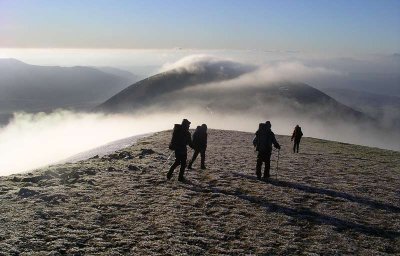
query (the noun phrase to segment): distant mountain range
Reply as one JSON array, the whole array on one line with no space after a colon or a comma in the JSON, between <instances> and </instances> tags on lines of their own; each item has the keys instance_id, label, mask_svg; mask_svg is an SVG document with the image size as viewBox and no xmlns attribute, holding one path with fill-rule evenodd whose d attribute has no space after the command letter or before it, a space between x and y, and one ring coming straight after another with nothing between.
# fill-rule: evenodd
<instances>
[{"instance_id":1,"label":"distant mountain range","mask_svg":"<svg viewBox=\"0 0 400 256\"><path fill-rule=\"evenodd\" d=\"M256 112L268 115L285 115L290 116L305 115L319 119L327 119L338 118L356 120L371 120L364 114L336 101L336 100L322 92L304 83L280 82L254 86L250 84L238 88L229 86L230 81L247 72L239 68L232 68L231 63L222 63L218 65L210 66L200 72L192 72L188 70L171 70L140 81L126 88L98 106L98 110L109 112L134 112L149 108L164 110L177 110L189 107L195 107L209 111L225 113L242 112L251 114ZM225 86L220 88L218 82L224 82Z\"/></svg>"},{"instance_id":2,"label":"distant mountain range","mask_svg":"<svg viewBox=\"0 0 400 256\"><path fill-rule=\"evenodd\" d=\"M49 111L58 108L83 109L90 109L107 99L134 81L132 77L127 77L129 72L119 71L117 69L103 68L104 72L96 68L84 67L72 67L42 66L30 65L15 59L0 59L0 121L5 120L13 111L26 111L30 112ZM126 75L116 75L117 73Z\"/></svg>"},{"instance_id":3,"label":"distant mountain range","mask_svg":"<svg viewBox=\"0 0 400 256\"><path fill-rule=\"evenodd\" d=\"M330 96L336 99L342 103L347 105L357 110L365 113L379 121L387 126L392 127L400 127L400 97L396 96L392 96L367 92L341 88L326 88L322 90Z\"/></svg>"},{"instance_id":4,"label":"distant mountain range","mask_svg":"<svg viewBox=\"0 0 400 256\"><path fill-rule=\"evenodd\" d=\"M93 68L97 69L105 73L111 74L116 76L119 77L127 79L131 83L138 81L138 76L128 71L112 67L102 66L94 66Z\"/></svg>"}]
</instances>

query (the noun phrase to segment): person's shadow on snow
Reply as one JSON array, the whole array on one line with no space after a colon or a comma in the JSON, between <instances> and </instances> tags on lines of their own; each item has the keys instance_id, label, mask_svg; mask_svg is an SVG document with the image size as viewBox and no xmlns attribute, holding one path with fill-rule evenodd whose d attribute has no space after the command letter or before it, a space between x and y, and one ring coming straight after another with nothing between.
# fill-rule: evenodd
<instances>
[{"instance_id":1,"label":"person's shadow on snow","mask_svg":"<svg viewBox=\"0 0 400 256\"><path fill-rule=\"evenodd\" d=\"M316 194L325 195L333 197L340 198L353 202L366 205L376 209L389 211L395 213L400 213L400 207L395 206L372 200L367 198L356 196L343 192L320 188L318 188L306 185L292 182L273 179L270 179L267 183L276 186L285 187L299 190L304 192ZM241 173L234 172L233 175L239 177L257 181L256 177L249 175Z\"/></svg>"},{"instance_id":2,"label":"person's shadow on snow","mask_svg":"<svg viewBox=\"0 0 400 256\"><path fill-rule=\"evenodd\" d=\"M234 196L241 200L244 200L257 205L269 212L273 212L282 214L301 220L306 220L313 223L323 225L330 225L335 226L338 232L349 230L365 234L366 235L393 239L400 236L400 232L378 227L364 225L324 214L318 213L306 208L292 208L274 203L268 201L261 197L247 195L237 188L233 188L229 191L212 186L205 187L200 185L190 185L185 188L198 193L214 193L229 196ZM246 174L234 173L236 175L242 177L246 177ZM258 181L255 177L249 176L248 178ZM276 181L275 181L274 184L282 184Z\"/></svg>"}]
</instances>

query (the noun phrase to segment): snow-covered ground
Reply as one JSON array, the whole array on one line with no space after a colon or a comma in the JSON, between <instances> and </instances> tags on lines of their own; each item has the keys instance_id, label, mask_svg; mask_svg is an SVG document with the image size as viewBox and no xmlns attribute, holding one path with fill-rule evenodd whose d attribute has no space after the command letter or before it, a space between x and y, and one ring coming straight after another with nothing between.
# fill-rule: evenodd
<instances>
[{"instance_id":1,"label":"snow-covered ground","mask_svg":"<svg viewBox=\"0 0 400 256\"><path fill-rule=\"evenodd\" d=\"M255 177L256 153L252 144L254 133L209 129L206 157L207 170L200 170L200 158L193 165L193 169L185 172L186 182L178 182L178 167L170 181L165 176L174 158L168 160L171 131L158 132L110 155L78 162L52 166L24 174L0 177L0 255L400 255L400 204L399 197L400 177L400 152L316 139L306 137L302 139L299 155L292 153L292 143L289 136L276 136L281 146L279 162L279 173L275 177L277 152L272 155L272 178L268 182L260 181ZM131 144L134 140L114 142L120 145ZM189 159L194 151L188 149ZM110 150L116 150L109 145Z\"/></svg>"},{"instance_id":2,"label":"snow-covered ground","mask_svg":"<svg viewBox=\"0 0 400 256\"><path fill-rule=\"evenodd\" d=\"M79 153L59 162L60 164L69 162L72 163L88 159L97 155L100 157L114 152L121 149L131 146L137 142L138 140L147 136L149 136L153 133L145 133L147 134L143 134L129 137L111 142L106 144L99 147L94 148L90 150Z\"/></svg>"}]
</instances>

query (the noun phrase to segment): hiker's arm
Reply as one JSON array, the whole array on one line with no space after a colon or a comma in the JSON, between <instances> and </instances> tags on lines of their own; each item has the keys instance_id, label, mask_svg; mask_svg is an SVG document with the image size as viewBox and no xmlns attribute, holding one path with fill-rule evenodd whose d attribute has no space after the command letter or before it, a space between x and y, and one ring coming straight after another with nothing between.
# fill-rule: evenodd
<instances>
[{"instance_id":1,"label":"hiker's arm","mask_svg":"<svg viewBox=\"0 0 400 256\"><path fill-rule=\"evenodd\" d=\"M257 136L255 136L252 142L254 147L256 147L258 140L257 141Z\"/></svg>"},{"instance_id":2,"label":"hiker's arm","mask_svg":"<svg viewBox=\"0 0 400 256\"><path fill-rule=\"evenodd\" d=\"M274 145L275 148L280 149L281 148L275 137L275 135L272 136L272 141Z\"/></svg>"}]
</instances>

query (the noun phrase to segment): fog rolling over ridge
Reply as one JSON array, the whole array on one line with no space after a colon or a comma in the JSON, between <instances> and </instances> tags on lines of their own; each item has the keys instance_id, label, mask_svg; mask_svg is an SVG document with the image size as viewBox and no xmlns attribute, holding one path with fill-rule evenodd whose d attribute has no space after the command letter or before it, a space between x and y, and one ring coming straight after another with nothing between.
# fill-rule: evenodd
<instances>
[{"instance_id":1,"label":"fog rolling over ridge","mask_svg":"<svg viewBox=\"0 0 400 256\"><path fill-rule=\"evenodd\" d=\"M143 111L151 111L155 113L162 111L181 111L187 108L193 108L215 114L228 115L260 116L264 118L283 118L297 120L301 123L308 122L320 122L326 126L349 125L354 125L362 129L383 129L390 132L397 128L388 125L369 115L345 105L310 85L303 83L302 81L334 80L342 77L342 73L331 69L308 66L298 62L282 62L254 67L231 61L227 61L207 56L189 56L169 66L170 70L148 78L130 86L100 105L97 109L112 113L133 113Z\"/></svg>"},{"instance_id":2,"label":"fog rolling over ridge","mask_svg":"<svg viewBox=\"0 0 400 256\"><path fill-rule=\"evenodd\" d=\"M156 97L166 95L172 92L178 92L188 87L207 83L233 79L256 68L249 65L243 65L232 61L222 60L218 60L208 56L191 56L182 59L176 63L172 64L167 67L163 67L162 70L166 70L154 76L144 79L128 87L109 99L104 103L100 105L97 109L101 111L112 112L117 112L138 111L142 108L154 107L162 104ZM170 99L171 103L175 102L175 99Z\"/></svg>"},{"instance_id":3,"label":"fog rolling over ridge","mask_svg":"<svg viewBox=\"0 0 400 256\"><path fill-rule=\"evenodd\" d=\"M189 56L177 62L164 66L159 74L143 80L126 88L102 104L93 113L57 110L47 114L16 114L10 123L0 128L0 175L3 175L36 168L62 160L76 154L113 141L134 135L169 129L184 118L188 118L192 123L192 129L205 122L211 128L255 132L260 122L271 121L273 131L278 134L289 135L296 124L302 126L305 136L396 150L400 150L399 128L391 126L369 115L362 112L362 108L354 109L339 102L306 82L311 81L334 80L343 77L342 72L324 67L311 66L297 61L288 61L256 66L210 56Z\"/></svg>"},{"instance_id":4,"label":"fog rolling over ridge","mask_svg":"<svg viewBox=\"0 0 400 256\"><path fill-rule=\"evenodd\" d=\"M249 114L237 112L233 113L216 113L201 109L190 107L181 111L151 111L138 114L113 114L91 113L79 113L68 111L58 111L50 113L29 114L17 113L9 124L0 128L0 175L7 175L34 169L58 162L76 154L130 136L171 129L174 123L179 123L185 117L190 119L193 128L205 122L211 128L255 132L258 127L258 123L271 119L273 131L278 134L291 135L292 130L296 124L301 124L305 136L332 140L391 149L400 150L398 141L394 139L395 134L386 133L383 137L380 130L373 128L346 123L332 123L328 124L312 119L278 116L267 116L260 112ZM169 153L169 149L165 148L165 153Z\"/></svg>"},{"instance_id":5,"label":"fog rolling over ridge","mask_svg":"<svg viewBox=\"0 0 400 256\"><path fill-rule=\"evenodd\" d=\"M160 74L150 77L130 86L100 105L97 109L111 113L135 113L145 111L156 113L168 112L172 113L184 111L188 109L195 109L189 116L196 115L196 111L222 116L236 116L240 122L258 122L251 117L258 117L262 120L281 120L281 123L298 123L302 125L311 124L317 127L308 136L333 139L346 142L397 149L400 141L397 135L399 128L374 116L362 112L362 106L356 110L339 102L311 85L306 84L302 81L321 81L343 79L344 73L324 67L309 66L297 61L281 62L265 65L253 66L232 61L228 61L210 56L189 56L177 62L164 67ZM222 127L226 129L235 129L235 127Z\"/></svg>"}]
</instances>

